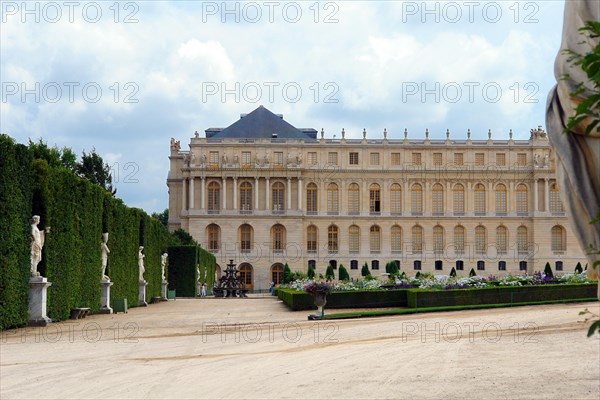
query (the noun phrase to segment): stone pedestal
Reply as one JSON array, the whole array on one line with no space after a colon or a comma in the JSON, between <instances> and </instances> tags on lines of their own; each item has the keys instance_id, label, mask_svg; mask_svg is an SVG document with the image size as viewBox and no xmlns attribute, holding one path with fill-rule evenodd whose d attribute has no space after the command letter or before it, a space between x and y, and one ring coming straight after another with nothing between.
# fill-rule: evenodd
<instances>
[{"instance_id":1,"label":"stone pedestal","mask_svg":"<svg viewBox=\"0 0 600 400\"><path fill-rule=\"evenodd\" d=\"M201 292L202 284L199 282L197 282L197 292L196 296L199 297L201 296Z\"/></svg>"},{"instance_id":2,"label":"stone pedestal","mask_svg":"<svg viewBox=\"0 0 600 400\"><path fill-rule=\"evenodd\" d=\"M105 314L112 314L113 310L110 306L110 287L114 284L108 279L103 279L101 285L102 285L101 298L101 307L98 313Z\"/></svg>"},{"instance_id":3,"label":"stone pedestal","mask_svg":"<svg viewBox=\"0 0 600 400\"><path fill-rule=\"evenodd\" d=\"M167 300L168 288L168 282L165 280L163 280L162 283L162 287L161 296L162 300Z\"/></svg>"},{"instance_id":4,"label":"stone pedestal","mask_svg":"<svg viewBox=\"0 0 600 400\"><path fill-rule=\"evenodd\" d=\"M53 321L47 317L47 288L53 284L48 282L46 278L40 276L30 278L29 283L29 326L46 326Z\"/></svg>"},{"instance_id":5,"label":"stone pedestal","mask_svg":"<svg viewBox=\"0 0 600 400\"><path fill-rule=\"evenodd\" d=\"M144 306L144 307L148 305L146 301L146 291L147 281L139 281L139 306Z\"/></svg>"}]
</instances>

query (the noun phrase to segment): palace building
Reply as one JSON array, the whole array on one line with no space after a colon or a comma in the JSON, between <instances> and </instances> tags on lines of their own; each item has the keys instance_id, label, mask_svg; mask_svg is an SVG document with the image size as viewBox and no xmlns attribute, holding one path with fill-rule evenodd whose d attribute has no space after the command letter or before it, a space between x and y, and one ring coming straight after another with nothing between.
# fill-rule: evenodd
<instances>
[{"instance_id":1,"label":"palace building","mask_svg":"<svg viewBox=\"0 0 600 400\"><path fill-rule=\"evenodd\" d=\"M203 138L197 133L190 139L189 150L182 150L179 141L171 140L167 185L169 189L169 230L183 228L206 249L216 254L219 274L231 258L237 264L247 286L255 290L266 290L272 281L279 283L285 262L293 269L306 273L309 264L322 274L330 263L335 269L342 263L353 277L359 277L361 268L366 262L374 276L384 273L386 263L394 261L410 276L419 271L447 275L453 267L465 276L473 268L480 275L542 271L548 261L554 271L572 272L578 261L585 265L586 259L572 232L563 208L556 183L553 152L543 128L532 129L530 140L513 140L511 130L508 140L494 140L490 131L487 140L471 140L469 130L465 139L457 140L447 131L445 140L430 140L428 130L424 138L410 139L405 129L403 139L388 139L386 130L375 139L363 131L361 139L346 139L343 128L339 138L325 138L322 130L296 128L262 106L225 128L208 128Z\"/></svg>"}]
</instances>

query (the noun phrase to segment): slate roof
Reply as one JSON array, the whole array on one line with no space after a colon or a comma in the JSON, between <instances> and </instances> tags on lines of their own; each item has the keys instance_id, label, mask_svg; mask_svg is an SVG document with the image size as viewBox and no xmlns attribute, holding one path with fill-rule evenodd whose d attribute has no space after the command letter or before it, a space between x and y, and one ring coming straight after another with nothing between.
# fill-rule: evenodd
<instances>
[{"instance_id":1,"label":"slate roof","mask_svg":"<svg viewBox=\"0 0 600 400\"><path fill-rule=\"evenodd\" d=\"M205 131L207 138L248 138L252 139L267 138L279 138L286 139L290 138L299 139L316 139L316 130L312 129L299 129L286 122L281 115L277 115L260 105L257 109L246 115L242 114L241 118L231 125L224 129L214 128L210 128Z\"/></svg>"}]
</instances>

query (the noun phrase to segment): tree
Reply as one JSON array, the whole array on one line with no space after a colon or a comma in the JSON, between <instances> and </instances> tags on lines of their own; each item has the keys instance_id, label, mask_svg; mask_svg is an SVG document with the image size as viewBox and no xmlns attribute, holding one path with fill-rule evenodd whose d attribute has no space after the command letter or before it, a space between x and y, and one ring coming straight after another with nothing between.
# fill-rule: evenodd
<instances>
[{"instance_id":1,"label":"tree","mask_svg":"<svg viewBox=\"0 0 600 400\"><path fill-rule=\"evenodd\" d=\"M292 282L292 274L290 269L287 263L284 266L282 278L284 284L286 284Z\"/></svg>"},{"instance_id":2,"label":"tree","mask_svg":"<svg viewBox=\"0 0 600 400\"><path fill-rule=\"evenodd\" d=\"M472 268L469 273L469 277L473 277L476 276L476 273L474 269Z\"/></svg>"},{"instance_id":3,"label":"tree","mask_svg":"<svg viewBox=\"0 0 600 400\"><path fill-rule=\"evenodd\" d=\"M152 213L152 215L151 216L159 220L164 226L168 226L168 221L169 215L168 208L166 208L163 212L159 213Z\"/></svg>"},{"instance_id":4,"label":"tree","mask_svg":"<svg viewBox=\"0 0 600 400\"><path fill-rule=\"evenodd\" d=\"M342 281L346 281L350 280L350 276L347 270L343 265L344 264L340 264L339 273L339 280Z\"/></svg>"},{"instance_id":5,"label":"tree","mask_svg":"<svg viewBox=\"0 0 600 400\"><path fill-rule=\"evenodd\" d=\"M198 244L188 232L180 228L173 232L173 233L178 239L180 241L181 245L198 245Z\"/></svg>"},{"instance_id":6,"label":"tree","mask_svg":"<svg viewBox=\"0 0 600 400\"><path fill-rule=\"evenodd\" d=\"M331 264L327 267L326 271L326 275L325 276L327 281L333 280L335 277L334 271L332 266Z\"/></svg>"},{"instance_id":7,"label":"tree","mask_svg":"<svg viewBox=\"0 0 600 400\"><path fill-rule=\"evenodd\" d=\"M449 276L452 277L456 277L456 271L454 267L453 267L450 272Z\"/></svg>"},{"instance_id":8,"label":"tree","mask_svg":"<svg viewBox=\"0 0 600 400\"><path fill-rule=\"evenodd\" d=\"M553 277L553 273L549 262L547 262L544 269L544 275L551 277Z\"/></svg>"},{"instance_id":9,"label":"tree","mask_svg":"<svg viewBox=\"0 0 600 400\"><path fill-rule=\"evenodd\" d=\"M308 279L313 279L314 281L315 275L315 271L312 265L310 264L309 263L308 268L307 275Z\"/></svg>"},{"instance_id":10,"label":"tree","mask_svg":"<svg viewBox=\"0 0 600 400\"><path fill-rule=\"evenodd\" d=\"M100 186L109 192L114 196L116 193L116 189L113 189L112 182L112 176L110 172L110 168L108 164L104 163L102 157L96 153L95 149L92 149L92 152L88 154L83 150L81 160L77 167L77 174L81 177L86 179Z\"/></svg>"},{"instance_id":11,"label":"tree","mask_svg":"<svg viewBox=\"0 0 600 400\"><path fill-rule=\"evenodd\" d=\"M366 277L371 275L369 270L368 263L367 265L366 261L362 267L361 272L361 276Z\"/></svg>"},{"instance_id":12,"label":"tree","mask_svg":"<svg viewBox=\"0 0 600 400\"><path fill-rule=\"evenodd\" d=\"M580 262L578 262L575 268L575 273L580 274L584 271L583 270L582 266Z\"/></svg>"},{"instance_id":13,"label":"tree","mask_svg":"<svg viewBox=\"0 0 600 400\"><path fill-rule=\"evenodd\" d=\"M40 138L37 143L30 140L28 144L29 149L33 152L33 158L46 160L48 164L53 167L63 167L73 172L75 172L77 168L77 156L69 147L63 147L60 151L57 146L50 147Z\"/></svg>"}]
</instances>

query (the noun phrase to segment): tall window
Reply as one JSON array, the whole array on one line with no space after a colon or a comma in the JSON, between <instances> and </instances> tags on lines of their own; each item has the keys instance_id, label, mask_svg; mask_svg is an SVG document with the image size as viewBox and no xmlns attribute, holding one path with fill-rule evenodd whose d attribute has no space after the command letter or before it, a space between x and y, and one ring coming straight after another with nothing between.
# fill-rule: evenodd
<instances>
[{"instance_id":1,"label":"tall window","mask_svg":"<svg viewBox=\"0 0 600 400\"><path fill-rule=\"evenodd\" d=\"M413 262L414 270L421 270L422 262L420 260L416 260Z\"/></svg>"},{"instance_id":2,"label":"tall window","mask_svg":"<svg viewBox=\"0 0 600 400\"><path fill-rule=\"evenodd\" d=\"M516 198L517 214L522 215L528 213L528 191L527 186L523 184L518 184L516 192Z\"/></svg>"},{"instance_id":3,"label":"tall window","mask_svg":"<svg viewBox=\"0 0 600 400\"><path fill-rule=\"evenodd\" d=\"M478 260L476 266L477 264L477 270L485 270L485 261L481 260Z\"/></svg>"},{"instance_id":4,"label":"tall window","mask_svg":"<svg viewBox=\"0 0 600 400\"><path fill-rule=\"evenodd\" d=\"M283 165L283 152L274 152L274 163L276 167L282 167Z\"/></svg>"},{"instance_id":5,"label":"tall window","mask_svg":"<svg viewBox=\"0 0 600 400\"><path fill-rule=\"evenodd\" d=\"M379 270L379 261L377 260L372 260L371 263L371 269L374 270Z\"/></svg>"},{"instance_id":6,"label":"tall window","mask_svg":"<svg viewBox=\"0 0 600 400\"><path fill-rule=\"evenodd\" d=\"M506 254L507 250L507 244L508 240L507 233L507 229L505 226L501 225L497 227L496 232L496 242L497 250L498 254L502 254L500 255Z\"/></svg>"},{"instance_id":7,"label":"tall window","mask_svg":"<svg viewBox=\"0 0 600 400\"><path fill-rule=\"evenodd\" d=\"M527 271L527 261L519 261L519 270L522 271Z\"/></svg>"},{"instance_id":8,"label":"tall window","mask_svg":"<svg viewBox=\"0 0 600 400\"><path fill-rule=\"evenodd\" d=\"M349 165L358 165L359 163L359 153L357 152L350 152L349 155Z\"/></svg>"},{"instance_id":9,"label":"tall window","mask_svg":"<svg viewBox=\"0 0 600 400\"><path fill-rule=\"evenodd\" d=\"M487 245L486 236L486 230L484 226L480 225L478 225L475 230L475 248L476 254L485 254Z\"/></svg>"},{"instance_id":10,"label":"tall window","mask_svg":"<svg viewBox=\"0 0 600 400\"><path fill-rule=\"evenodd\" d=\"M411 189L411 213L414 215L422 215L423 211L423 205L422 186L419 184L414 184Z\"/></svg>"},{"instance_id":11,"label":"tall window","mask_svg":"<svg viewBox=\"0 0 600 400\"><path fill-rule=\"evenodd\" d=\"M391 229L391 249L392 253L402 253L402 230L400 226L396 225L394 225Z\"/></svg>"},{"instance_id":12,"label":"tall window","mask_svg":"<svg viewBox=\"0 0 600 400\"><path fill-rule=\"evenodd\" d=\"M370 229L370 249L371 253L379 253L381 250L381 231L379 226L375 225L373 225Z\"/></svg>"},{"instance_id":13,"label":"tall window","mask_svg":"<svg viewBox=\"0 0 600 400\"><path fill-rule=\"evenodd\" d=\"M285 189L284 184L280 182L277 182L272 185L272 210L275 212L283 212L285 209Z\"/></svg>"},{"instance_id":14,"label":"tall window","mask_svg":"<svg viewBox=\"0 0 600 400\"><path fill-rule=\"evenodd\" d=\"M454 156L454 164L457 165L464 165L464 154L462 153L455 153Z\"/></svg>"},{"instance_id":15,"label":"tall window","mask_svg":"<svg viewBox=\"0 0 600 400\"><path fill-rule=\"evenodd\" d=\"M370 185L369 193L370 203L370 212L373 213L380 213L381 211L381 198L380 187L379 185L374 183Z\"/></svg>"},{"instance_id":16,"label":"tall window","mask_svg":"<svg viewBox=\"0 0 600 400\"><path fill-rule=\"evenodd\" d=\"M551 248L554 253L560 253L565 251L566 249L565 231L563 227L557 225L551 228Z\"/></svg>"},{"instance_id":17,"label":"tall window","mask_svg":"<svg viewBox=\"0 0 600 400\"><path fill-rule=\"evenodd\" d=\"M453 207L455 215L463 215L465 211L465 195L464 186L461 184L456 184L453 189Z\"/></svg>"},{"instance_id":18,"label":"tall window","mask_svg":"<svg viewBox=\"0 0 600 400\"><path fill-rule=\"evenodd\" d=\"M219 162L219 152L217 151L210 151L209 154L209 164L212 166L218 166Z\"/></svg>"},{"instance_id":19,"label":"tall window","mask_svg":"<svg viewBox=\"0 0 600 400\"><path fill-rule=\"evenodd\" d=\"M507 213L507 193L506 186L503 184L498 184L496 188L496 214L499 215L506 215Z\"/></svg>"},{"instance_id":20,"label":"tall window","mask_svg":"<svg viewBox=\"0 0 600 400\"><path fill-rule=\"evenodd\" d=\"M549 205L551 214L552 213L563 213L564 211L563 205L559 194L558 188L556 183L554 183L550 185L549 199Z\"/></svg>"},{"instance_id":21,"label":"tall window","mask_svg":"<svg viewBox=\"0 0 600 400\"><path fill-rule=\"evenodd\" d=\"M240 226L240 249L242 253L249 253L252 251L253 243L253 228L248 224L244 224Z\"/></svg>"},{"instance_id":22,"label":"tall window","mask_svg":"<svg viewBox=\"0 0 600 400\"><path fill-rule=\"evenodd\" d=\"M375 152L371 152L373 153L370 153L370 165L380 165L380 153Z\"/></svg>"},{"instance_id":23,"label":"tall window","mask_svg":"<svg viewBox=\"0 0 600 400\"><path fill-rule=\"evenodd\" d=\"M444 249L444 230L442 226L438 225L436 225L433 229L433 242L434 254L442 254Z\"/></svg>"},{"instance_id":24,"label":"tall window","mask_svg":"<svg viewBox=\"0 0 600 400\"><path fill-rule=\"evenodd\" d=\"M242 167L243 167L247 168L251 166L252 160L251 156L251 152L247 151L243 151L242 154Z\"/></svg>"},{"instance_id":25,"label":"tall window","mask_svg":"<svg viewBox=\"0 0 600 400\"><path fill-rule=\"evenodd\" d=\"M339 214L339 196L338 185L334 183L330 183L327 188L327 208L328 214L332 215Z\"/></svg>"},{"instance_id":26,"label":"tall window","mask_svg":"<svg viewBox=\"0 0 600 400\"><path fill-rule=\"evenodd\" d=\"M392 215L402 215L402 194L401 187L398 183L393 183L390 188L390 211Z\"/></svg>"},{"instance_id":27,"label":"tall window","mask_svg":"<svg viewBox=\"0 0 600 400\"><path fill-rule=\"evenodd\" d=\"M243 182L240 186L240 211L252 211L252 185L248 182Z\"/></svg>"},{"instance_id":28,"label":"tall window","mask_svg":"<svg viewBox=\"0 0 600 400\"><path fill-rule=\"evenodd\" d=\"M527 253L528 251L528 231L526 227L522 225L518 227L517 232L517 243L518 253L520 254Z\"/></svg>"},{"instance_id":29,"label":"tall window","mask_svg":"<svg viewBox=\"0 0 600 400\"><path fill-rule=\"evenodd\" d=\"M351 215L356 215L360 213L360 189L358 184L354 183L349 185L348 192L348 213Z\"/></svg>"},{"instance_id":30,"label":"tall window","mask_svg":"<svg viewBox=\"0 0 600 400\"><path fill-rule=\"evenodd\" d=\"M476 184L474 194L474 211L476 215L484 215L486 212L486 191L484 185L479 183L480 184Z\"/></svg>"},{"instance_id":31,"label":"tall window","mask_svg":"<svg viewBox=\"0 0 600 400\"><path fill-rule=\"evenodd\" d=\"M433 165L436 166L441 166L442 164L442 153L433 153Z\"/></svg>"},{"instance_id":32,"label":"tall window","mask_svg":"<svg viewBox=\"0 0 600 400\"><path fill-rule=\"evenodd\" d=\"M400 153L391 153L391 165L396 166L402 165L401 164L401 158Z\"/></svg>"},{"instance_id":33,"label":"tall window","mask_svg":"<svg viewBox=\"0 0 600 400\"><path fill-rule=\"evenodd\" d=\"M282 280L284 268L285 267L281 264L274 264L271 269L272 275L272 282L276 285L283 283L283 278Z\"/></svg>"},{"instance_id":34,"label":"tall window","mask_svg":"<svg viewBox=\"0 0 600 400\"><path fill-rule=\"evenodd\" d=\"M465 240L465 230L463 226L459 225L457 225L454 229L454 237L455 251L457 255L459 255L464 254Z\"/></svg>"},{"instance_id":35,"label":"tall window","mask_svg":"<svg viewBox=\"0 0 600 400\"><path fill-rule=\"evenodd\" d=\"M351 260L350 263L350 268L353 270L357 270L358 268L358 260Z\"/></svg>"},{"instance_id":36,"label":"tall window","mask_svg":"<svg viewBox=\"0 0 600 400\"><path fill-rule=\"evenodd\" d=\"M317 163L317 153L315 152L308 152L307 155L307 164L310 165L316 165Z\"/></svg>"},{"instance_id":37,"label":"tall window","mask_svg":"<svg viewBox=\"0 0 600 400\"><path fill-rule=\"evenodd\" d=\"M506 269L506 261L499 261L498 264L498 270L501 271L505 271Z\"/></svg>"},{"instance_id":38,"label":"tall window","mask_svg":"<svg viewBox=\"0 0 600 400\"><path fill-rule=\"evenodd\" d=\"M412 153L412 163L415 165L421 165L421 153Z\"/></svg>"},{"instance_id":39,"label":"tall window","mask_svg":"<svg viewBox=\"0 0 600 400\"><path fill-rule=\"evenodd\" d=\"M432 213L435 215L444 215L444 203L443 199L444 195L444 191L442 185L438 184L435 184L432 189Z\"/></svg>"},{"instance_id":40,"label":"tall window","mask_svg":"<svg viewBox=\"0 0 600 400\"><path fill-rule=\"evenodd\" d=\"M506 158L504 153L497 153L496 156L496 165L499 166L505 166L506 164Z\"/></svg>"},{"instance_id":41,"label":"tall window","mask_svg":"<svg viewBox=\"0 0 600 400\"><path fill-rule=\"evenodd\" d=\"M309 225L307 229L307 252L313 253L317 251L317 246L318 234L317 227L314 225Z\"/></svg>"},{"instance_id":42,"label":"tall window","mask_svg":"<svg viewBox=\"0 0 600 400\"><path fill-rule=\"evenodd\" d=\"M349 252L355 254L355 253L359 253L360 249L360 229L357 225L353 225L349 227Z\"/></svg>"},{"instance_id":43,"label":"tall window","mask_svg":"<svg viewBox=\"0 0 600 400\"><path fill-rule=\"evenodd\" d=\"M220 185L214 181L209 183L208 188L208 212L216 212L220 210Z\"/></svg>"},{"instance_id":44,"label":"tall window","mask_svg":"<svg viewBox=\"0 0 600 400\"><path fill-rule=\"evenodd\" d=\"M416 225L412 227L412 253L415 254L422 254L423 250L423 229L420 225Z\"/></svg>"},{"instance_id":45,"label":"tall window","mask_svg":"<svg viewBox=\"0 0 600 400\"><path fill-rule=\"evenodd\" d=\"M526 166L527 164L527 154L525 153L518 153L517 156L517 165L520 166Z\"/></svg>"},{"instance_id":46,"label":"tall window","mask_svg":"<svg viewBox=\"0 0 600 400\"><path fill-rule=\"evenodd\" d=\"M285 248L285 229L282 224L277 224L272 227L272 244L273 252L282 252Z\"/></svg>"},{"instance_id":47,"label":"tall window","mask_svg":"<svg viewBox=\"0 0 600 400\"><path fill-rule=\"evenodd\" d=\"M338 251L339 244L338 231L338 227L335 225L330 225L328 228L328 249L329 253L337 253Z\"/></svg>"},{"instance_id":48,"label":"tall window","mask_svg":"<svg viewBox=\"0 0 600 400\"><path fill-rule=\"evenodd\" d=\"M210 224L207 228L208 247L208 251L215 252L219 251L220 247L220 228L218 225L214 224Z\"/></svg>"},{"instance_id":49,"label":"tall window","mask_svg":"<svg viewBox=\"0 0 600 400\"><path fill-rule=\"evenodd\" d=\"M316 214L317 212L317 185L314 183L309 183L307 186L307 213L312 213Z\"/></svg>"},{"instance_id":50,"label":"tall window","mask_svg":"<svg viewBox=\"0 0 600 400\"><path fill-rule=\"evenodd\" d=\"M478 166L483 166L485 162L485 157L484 153L475 153L475 165Z\"/></svg>"},{"instance_id":51,"label":"tall window","mask_svg":"<svg viewBox=\"0 0 600 400\"><path fill-rule=\"evenodd\" d=\"M337 165L338 163L338 153L336 152L329 152L328 155L328 164L333 165Z\"/></svg>"}]
</instances>

